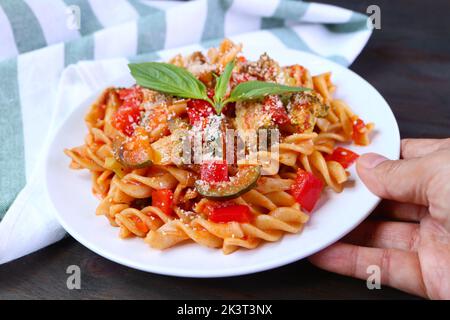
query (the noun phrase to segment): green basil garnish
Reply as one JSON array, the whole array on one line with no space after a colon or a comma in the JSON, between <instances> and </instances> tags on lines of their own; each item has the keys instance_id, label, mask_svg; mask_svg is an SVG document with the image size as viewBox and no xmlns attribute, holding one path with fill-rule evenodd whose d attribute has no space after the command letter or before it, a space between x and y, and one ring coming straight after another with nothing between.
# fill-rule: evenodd
<instances>
[{"instance_id":1,"label":"green basil garnish","mask_svg":"<svg viewBox=\"0 0 450 320\"><path fill-rule=\"evenodd\" d=\"M206 86L187 70L168 63L152 62L133 64L128 65L132 75L135 79L137 84L144 87L182 98L200 99L209 102L219 115L223 108L227 103L232 102L256 99L269 95L279 95L310 90L309 88L299 87L293 87L270 82L258 81L249 81L238 84L231 92L229 97L225 99L228 86L235 64L234 60L227 64L223 73L216 80L215 93L212 101L208 96Z\"/></svg>"}]
</instances>

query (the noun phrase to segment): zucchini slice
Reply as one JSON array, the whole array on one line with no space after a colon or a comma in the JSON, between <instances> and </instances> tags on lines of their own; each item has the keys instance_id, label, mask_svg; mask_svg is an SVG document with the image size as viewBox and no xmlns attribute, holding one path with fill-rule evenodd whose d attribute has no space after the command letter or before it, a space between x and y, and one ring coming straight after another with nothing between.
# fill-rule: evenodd
<instances>
[{"instance_id":1,"label":"zucchini slice","mask_svg":"<svg viewBox=\"0 0 450 320\"><path fill-rule=\"evenodd\" d=\"M261 174L260 166L241 166L235 176L231 177L229 181L217 183L209 183L198 179L195 183L195 187L198 193L207 198L215 200L224 200L236 198L252 189L256 184Z\"/></svg>"},{"instance_id":2,"label":"zucchini slice","mask_svg":"<svg viewBox=\"0 0 450 320\"><path fill-rule=\"evenodd\" d=\"M113 144L113 153L116 160L123 166L127 168L143 168L151 165L152 163L151 159L152 155L152 151L149 144L148 137L139 134L125 139L117 139Z\"/></svg>"}]
</instances>

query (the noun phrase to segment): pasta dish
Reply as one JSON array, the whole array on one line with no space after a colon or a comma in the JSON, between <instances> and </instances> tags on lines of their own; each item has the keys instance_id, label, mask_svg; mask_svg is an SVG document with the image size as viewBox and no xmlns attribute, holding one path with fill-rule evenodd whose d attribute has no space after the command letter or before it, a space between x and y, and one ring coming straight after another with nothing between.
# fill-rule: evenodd
<instances>
[{"instance_id":1,"label":"pasta dish","mask_svg":"<svg viewBox=\"0 0 450 320\"><path fill-rule=\"evenodd\" d=\"M367 145L374 125L359 118L344 101L333 98L335 87L331 81L331 72L312 76L308 69L299 64L281 66L265 52L257 61L249 61L241 53L242 46L225 39L217 48L211 48L204 53L195 52L187 56L177 55L167 63L151 62L128 65L137 84L127 88L112 87L105 89L92 105L85 117L88 132L82 145L64 150L71 159L70 169L88 169L92 178L92 191L100 200L95 214L105 216L113 227L118 227L120 238L140 237L154 249L166 249L186 241L191 241L210 248L221 248L224 254L229 254L241 248L254 249L261 243L278 241L286 233L299 234L315 209L320 206L320 197L325 187L341 193L349 178L348 168L359 156L342 145L347 144Z\"/></svg>"}]
</instances>

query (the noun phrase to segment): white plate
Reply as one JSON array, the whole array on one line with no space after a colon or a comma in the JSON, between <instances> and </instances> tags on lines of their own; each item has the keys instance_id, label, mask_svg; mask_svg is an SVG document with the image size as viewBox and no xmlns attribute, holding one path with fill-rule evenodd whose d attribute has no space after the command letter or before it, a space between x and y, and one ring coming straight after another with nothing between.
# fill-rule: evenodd
<instances>
[{"instance_id":1,"label":"white plate","mask_svg":"<svg viewBox=\"0 0 450 320\"><path fill-rule=\"evenodd\" d=\"M70 160L63 152L64 148L81 145L87 132L83 118L89 107L99 93L96 93L73 112L61 127L50 146L46 161L46 179L48 192L56 210L58 219L64 228L76 239L88 248L109 259L127 266L145 271L168 275L190 277L215 277L234 276L267 270L287 264L311 255L338 240L364 220L379 202L379 198L369 192L357 176L353 166L350 170L354 185L348 187L339 195L327 189L312 217L301 234L287 235L279 242L266 243L253 250L242 249L230 255L224 255L220 249L209 249L194 243L187 243L162 251L152 249L139 238L123 240L118 237L118 228L111 227L105 217L94 215L98 200L92 195L90 175L88 171L73 171L68 168ZM399 156L400 140L398 127L392 111L381 95L367 82L353 72L337 64L313 55L296 51L273 48L267 48L269 54L283 65L298 63L310 69L313 74L331 71L333 83L337 86L336 97L345 100L362 119L376 123L376 129L371 145L367 147L349 147L358 153L377 152L393 159ZM255 48L245 48L244 53L249 59L256 60L262 51ZM112 85L131 85L134 81L126 74L123 78Z\"/></svg>"}]
</instances>

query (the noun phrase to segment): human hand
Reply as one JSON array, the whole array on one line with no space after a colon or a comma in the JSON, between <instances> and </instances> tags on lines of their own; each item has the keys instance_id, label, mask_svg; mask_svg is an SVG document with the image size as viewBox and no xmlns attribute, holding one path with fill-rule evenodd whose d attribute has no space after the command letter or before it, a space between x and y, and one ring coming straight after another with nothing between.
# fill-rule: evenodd
<instances>
[{"instance_id":1,"label":"human hand","mask_svg":"<svg viewBox=\"0 0 450 320\"><path fill-rule=\"evenodd\" d=\"M326 270L366 280L368 276L366 272L368 265L379 265L381 272L381 283L417 295L433 299L450 299L450 139L407 139L402 141L402 160L392 161L376 154L365 154L357 161L357 171L361 179L372 192L384 199L389 199L380 205L374 214L379 219L367 220L340 242L333 245L311 257L310 261L317 266Z\"/></svg>"}]
</instances>

